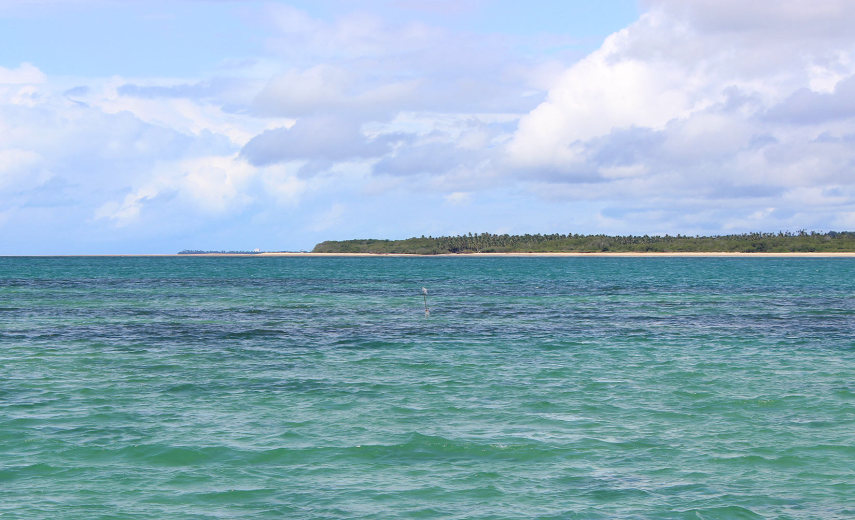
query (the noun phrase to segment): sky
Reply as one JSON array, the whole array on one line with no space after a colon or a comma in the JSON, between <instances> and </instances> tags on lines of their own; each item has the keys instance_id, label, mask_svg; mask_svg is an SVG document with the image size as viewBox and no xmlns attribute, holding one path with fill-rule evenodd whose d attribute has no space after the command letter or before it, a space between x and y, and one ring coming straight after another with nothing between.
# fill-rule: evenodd
<instances>
[{"instance_id":1,"label":"sky","mask_svg":"<svg viewBox=\"0 0 855 520\"><path fill-rule=\"evenodd\" d=\"M305 251L324 240L448 235L465 233L698 234L855 229L855 22L855 3L848 0L601 0L373 0L239 1L217 0L0 0L0 255L173 253L183 249Z\"/></svg>"}]
</instances>

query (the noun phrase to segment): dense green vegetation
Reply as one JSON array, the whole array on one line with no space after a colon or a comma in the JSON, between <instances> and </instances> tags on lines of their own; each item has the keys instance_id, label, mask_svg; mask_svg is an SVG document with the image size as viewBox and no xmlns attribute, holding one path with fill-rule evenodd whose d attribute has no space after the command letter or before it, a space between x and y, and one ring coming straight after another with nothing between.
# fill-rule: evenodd
<instances>
[{"instance_id":1,"label":"dense green vegetation","mask_svg":"<svg viewBox=\"0 0 855 520\"><path fill-rule=\"evenodd\" d=\"M540 252L786 252L855 252L855 232L834 232L822 233L799 231L801 232L755 233L715 236L618 236L569 234L501 235L486 233L436 237L421 237L402 240L387 240L369 239L338 241L325 241L315 246L313 252L324 253L431 254L461 253Z\"/></svg>"}]
</instances>

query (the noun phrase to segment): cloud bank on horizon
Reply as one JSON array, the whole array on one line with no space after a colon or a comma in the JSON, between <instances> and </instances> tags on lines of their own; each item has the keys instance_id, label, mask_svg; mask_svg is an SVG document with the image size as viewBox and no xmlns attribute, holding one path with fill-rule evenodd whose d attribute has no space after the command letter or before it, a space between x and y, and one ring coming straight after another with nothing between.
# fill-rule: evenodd
<instances>
[{"instance_id":1,"label":"cloud bank on horizon","mask_svg":"<svg viewBox=\"0 0 855 520\"><path fill-rule=\"evenodd\" d=\"M453 234L471 231L637 234L701 234L809 229L846 231L855 228L855 51L855 4L846 0L757 2L726 0L653 0L610 4L618 14L591 13L585 3L554 2L512 3L373 1L354 11L347 2L242 2L185 1L177 4L42 0L7 2L0 7L1 24L28 26L31 35L0 55L0 254L173 252L179 249L307 249L322 239ZM136 21L127 42L111 34L62 33L62 20L97 26L106 18ZM53 61L33 43L33 27L70 39L50 42L61 60Z\"/></svg>"}]
</instances>

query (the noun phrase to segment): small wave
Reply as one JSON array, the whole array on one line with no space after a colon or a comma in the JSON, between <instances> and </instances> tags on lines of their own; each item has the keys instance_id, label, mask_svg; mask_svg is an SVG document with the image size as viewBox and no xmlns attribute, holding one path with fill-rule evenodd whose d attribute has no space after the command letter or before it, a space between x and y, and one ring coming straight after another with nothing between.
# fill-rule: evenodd
<instances>
[{"instance_id":1,"label":"small wave","mask_svg":"<svg viewBox=\"0 0 855 520\"><path fill-rule=\"evenodd\" d=\"M586 494L598 502L612 502L630 500L642 500L652 494L651 493L642 489L630 487L631 488L599 489L591 491Z\"/></svg>"},{"instance_id":2,"label":"small wave","mask_svg":"<svg viewBox=\"0 0 855 520\"><path fill-rule=\"evenodd\" d=\"M357 350L363 349L368 350L395 348L400 347L402 344L383 340L362 338L343 338L332 341L331 345L338 348Z\"/></svg>"},{"instance_id":3,"label":"small wave","mask_svg":"<svg viewBox=\"0 0 855 520\"><path fill-rule=\"evenodd\" d=\"M842 387L834 390L834 395L839 398L847 400L851 400L855 399L855 388L848 388Z\"/></svg>"},{"instance_id":4,"label":"small wave","mask_svg":"<svg viewBox=\"0 0 855 520\"><path fill-rule=\"evenodd\" d=\"M795 457L802 454L809 455L821 455L830 459L834 459L838 457L849 458L855 456L855 446L847 444L818 444L816 445L791 447L785 451L786 455Z\"/></svg>"},{"instance_id":5,"label":"small wave","mask_svg":"<svg viewBox=\"0 0 855 520\"><path fill-rule=\"evenodd\" d=\"M500 444L451 439L439 436L412 433L403 442L395 444L375 444L348 446L315 447L294 449L288 448L276 448L257 453L252 458L253 463L299 463L309 461L315 463L325 460L341 460L345 458L393 463L396 464L407 463L466 460L478 459L497 460L527 461L547 459L561 454L554 449L534 442L528 443Z\"/></svg>"},{"instance_id":6,"label":"small wave","mask_svg":"<svg viewBox=\"0 0 855 520\"><path fill-rule=\"evenodd\" d=\"M199 385L192 383L182 383L170 387L165 390L166 393L170 393L191 394L199 392L202 392L206 389Z\"/></svg>"},{"instance_id":7,"label":"small wave","mask_svg":"<svg viewBox=\"0 0 855 520\"><path fill-rule=\"evenodd\" d=\"M197 447L173 446L158 444L142 444L121 448L114 454L126 459L144 462L152 465L177 467L186 466L196 466L204 464L221 462L234 456L234 450L226 447Z\"/></svg>"},{"instance_id":8,"label":"small wave","mask_svg":"<svg viewBox=\"0 0 855 520\"><path fill-rule=\"evenodd\" d=\"M279 489L269 488L255 488L253 489L232 489L216 491L210 491L199 493L194 493L194 497L205 503L239 503L243 501L264 500L276 495L279 493Z\"/></svg>"},{"instance_id":9,"label":"small wave","mask_svg":"<svg viewBox=\"0 0 855 520\"><path fill-rule=\"evenodd\" d=\"M764 517L746 508L738 506L731 505L729 506L724 506L699 509L694 509L681 512L685 515L684 518L689 518L701 520L749 520L758 519L762 520Z\"/></svg>"},{"instance_id":10,"label":"small wave","mask_svg":"<svg viewBox=\"0 0 855 520\"><path fill-rule=\"evenodd\" d=\"M276 329L250 329L242 331L224 333L221 337L225 339L250 339L262 337L283 337L284 331Z\"/></svg>"},{"instance_id":11,"label":"small wave","mask_svg":"<svg viewBox=\"0 0 855 520\"><path fill-rule=\"evenodd\" d=\"M267 309L249 308L251 309L238 309L238 313L239 312L246 314L271 314L271 311Z\"/></svg>"},{"instance_id":12,"label":"small wave","mask_svg":"<svg viewBox=\"0 0 855 520\"><path fill-rule=\"evenodd\" d=\"M8 482L20 479L34 479L37 481L47 478L56 478L80 473L81 469L72 467L58 466L42 462L19 466L8 466L0 471L0 482Z\"/></svg>"},{"instance_id":13,"label":"small wave","mask_svg":"<svg viewBox=\"0 0 855 520\"><path fill-rule=\"evenodd\" d=\"M755 466L767 466L778 467L795 468L804 466L805 460L801 457L792 455L772 456L767 457L755 454L741 455L725 457L717 457L713 459L714 462L752 467Z\"/></svg>"}]
</instances>

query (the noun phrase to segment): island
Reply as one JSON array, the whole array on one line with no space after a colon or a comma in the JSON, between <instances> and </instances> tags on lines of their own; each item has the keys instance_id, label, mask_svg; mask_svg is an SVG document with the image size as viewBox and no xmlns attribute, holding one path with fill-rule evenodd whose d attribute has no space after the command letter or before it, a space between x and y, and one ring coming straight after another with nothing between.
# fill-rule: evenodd
<instances>
[{"instance_id":1,"label":"island","mask_svg":"<svg viewBox=\"0 0 855 520\"><path fill-rule=\"evenodd\" d=\"M480 233L471 233L454 236L423 236L397 240L373 239L361 239L321 242L314 247L311 253L336 254L402 254L427 255L481 253L850 253L855 252L855 232L800 232L752 233L712 236L658 235L624 236L569 234L529 234L519 235Z\"/></svg>"}]
</instances>

